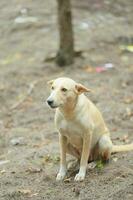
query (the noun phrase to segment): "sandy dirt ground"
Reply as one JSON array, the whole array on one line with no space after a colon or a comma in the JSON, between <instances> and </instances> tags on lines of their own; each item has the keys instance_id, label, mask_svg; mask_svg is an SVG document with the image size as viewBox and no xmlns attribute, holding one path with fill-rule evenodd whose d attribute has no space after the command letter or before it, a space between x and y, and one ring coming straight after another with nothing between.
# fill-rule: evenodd
<instances>
[{"instance_id":1,"label":"sandy dirt ground","mask_svg":"<svg viewBox=\"0 0 133 200\"><path fill-rule=\"evenodd\" d=\"M52 59L55 55L58 49L58 40L59 40L56 15L57 17L56 1L50 0L1 0L0 3L0 113L0 200L41 200L46 199L53 200L73 200L77 199L84 200L129 200L133 199L133 152L121 153L112 155L110 163L105 166L98 164L94 168L92 165L88 166L87 175L85 181L80 183L74 182L75 170L69 171L67 180L61 183L54 181L59 167L59 157L58 134L54 127L54 111L48 108L45 102L49 94L49 89L46 83L49 80L61 76L67 76L72 78L93 89L95 92L87 95L97 106L101 111L110 130L113 143L118 144L124 144L133 142L133 69L132 60L133 28L132 24L133 14L132 0L101 1L83 0L85 1L72 0L73 21L75 38L75 50L79 52L79 56L75 58L75 63L69 67L61 68L57 67Z\"/></svg>"}]
</instances>

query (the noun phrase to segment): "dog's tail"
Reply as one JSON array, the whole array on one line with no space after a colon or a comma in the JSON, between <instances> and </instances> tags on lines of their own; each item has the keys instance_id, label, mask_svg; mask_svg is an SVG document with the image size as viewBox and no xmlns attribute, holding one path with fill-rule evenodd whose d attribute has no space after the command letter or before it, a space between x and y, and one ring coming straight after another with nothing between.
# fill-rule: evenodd
<instances>
[{"instance_id":1,"label":"dog's tail","mask_svg":"<svg viewBox=\"0 0 133 200\"><path fill-rule=\"evenodd\" d=\"M112 149L112 153L123 152L129 151L133 150L133 143L125 145L113 145Z\"/></svg>"}]
</instances>

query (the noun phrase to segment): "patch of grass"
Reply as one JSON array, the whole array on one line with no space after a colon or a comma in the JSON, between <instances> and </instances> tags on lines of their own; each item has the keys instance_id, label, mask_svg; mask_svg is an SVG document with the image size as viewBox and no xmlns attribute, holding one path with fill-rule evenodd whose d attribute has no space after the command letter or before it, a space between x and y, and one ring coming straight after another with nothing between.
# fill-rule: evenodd
<instances>
[{"instance_id":1,"label":"patch of grass","mask_svg":"<svg viewBox=\"0 0 133 200\"><path fill-rule=\"evenodd\" d=\"M60 160L60 157L56 155L48 155L50 154L46 155L43 159L43 162L44 164L49 163L57 164Z\"/></svg>"},{"instance_id":2,"label":"patch of grass","mask_svg":"<svg viewBox=\"0 0 133 200\"><path fill-rule=\"evenodd\" d=\"M96 160L96 167L98 170L102 170L105 164L102 160L98 160L97 162Z\"/></svg>"}]
</instances>

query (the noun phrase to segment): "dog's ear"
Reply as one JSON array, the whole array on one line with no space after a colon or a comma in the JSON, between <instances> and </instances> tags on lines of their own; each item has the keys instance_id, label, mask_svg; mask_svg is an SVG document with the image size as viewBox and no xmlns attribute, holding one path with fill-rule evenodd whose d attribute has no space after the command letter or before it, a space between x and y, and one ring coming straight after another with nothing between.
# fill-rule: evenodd
<instances>
[{"instance_id":1,"label":"dog's ear","mask_svg":"<svg viewBox=\"0 0 133 200\"><path fill-rule=\"evenodd\" d=\"M77 84L75 85L76 93L80 95L81 94L85 92L91 92L92 90L88 88L87 88L81 84Z\"/></svg>"},{"instance_id":2,"label":"dog's ear","mask_svg":"<svg viewBox=\"0 0 133 200\"><path fill-rule=\"evenodd\" d=\"M51 80L46 83L51 86L53 84L54 80Z\"/></svg>"}]
</instances>

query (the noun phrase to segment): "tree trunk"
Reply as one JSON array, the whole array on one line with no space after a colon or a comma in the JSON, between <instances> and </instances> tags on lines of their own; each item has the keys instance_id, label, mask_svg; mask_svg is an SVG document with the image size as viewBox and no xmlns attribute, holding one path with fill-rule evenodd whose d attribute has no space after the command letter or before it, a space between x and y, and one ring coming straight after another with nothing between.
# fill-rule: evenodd
<instances>
[{"instance_id":1,"label":"tree trunk","mask_svg":"<svg viewBox=\"0 0 133 200\"><path fill-rule=\"evenodd\" d=\"M71 7L70 0L57 0L58 6L58 21L59 27L60 43L59 50L57 54L56 61L59 66L63 66L68 65L73 63L74 57L74 48L72 24L71 9Z\"/></svg>"}]
</instances>

